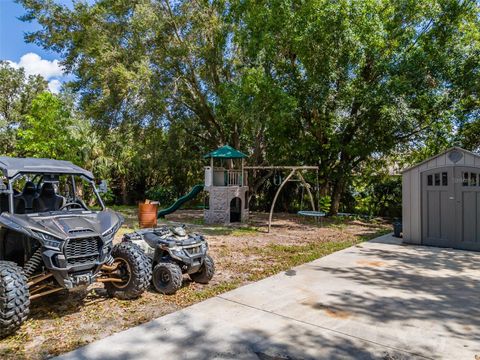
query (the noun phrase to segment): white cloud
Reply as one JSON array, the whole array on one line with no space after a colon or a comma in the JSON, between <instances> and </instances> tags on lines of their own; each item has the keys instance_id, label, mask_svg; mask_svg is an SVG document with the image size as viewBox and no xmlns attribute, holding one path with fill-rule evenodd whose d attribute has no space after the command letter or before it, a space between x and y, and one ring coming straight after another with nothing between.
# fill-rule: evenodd
<instances>
[{"instance_id":1,"label":"white cloud","mask_svg":"<svg viewBox=\"0 0 480 360\"><path fill-rule=\"evenodd\" d=\"M24 68L26 76L33 75L39 75L43 76L46 80L50 80L51 78L63 76L63 72L62 68L57 60L50 61L41 58L38 54L32 53L27 53L21 57L19 63L8 61L12 67L17 68Z\"/></svg>"},{"instance_id":2,"label":"white cloud","mask_svg":"<svg viewBox=\"0 0 480 360\"><path fill-rule=\"evenodd\" d=\"M63 70L57 59L51 61L43 59L36 53L27 53L21 57L19 62L7 61L14 69L22 68L24 69L26 76L35 75L40 75L48 81L48 88L52 93L57 94L60 90L65 77Z\"/></svg>"},{"instance_id":3,"label":"white cloud","mask_svg":"<svg viewBox=\"0 0 480 360\"><path fill-rule=\"evenodd\" d=\"M61 81L57 79L52 79L54 80L50 80L48 84L48 88L52 94L58 94L59 93L62 86L62 82Z\"/></svg>"}]
</instances>

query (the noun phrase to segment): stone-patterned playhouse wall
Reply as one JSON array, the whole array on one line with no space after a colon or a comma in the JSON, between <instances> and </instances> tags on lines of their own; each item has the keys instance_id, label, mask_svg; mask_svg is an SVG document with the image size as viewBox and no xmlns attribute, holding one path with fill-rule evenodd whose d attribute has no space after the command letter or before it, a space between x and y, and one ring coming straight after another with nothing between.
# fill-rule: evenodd
<instances>
[{"instance_id":1,"label":"stone-patterned playhouse wall","mask_svg":"<svg viewBox=\"0 0 480 360\"><path fill-rule=\"evenodd\" d=\"M248 186L239 187L233 186L209 186L204 189L209 192L209 209L205 209L204 217L207 224L226 224L230 223L230 204L232 200L237 197L241 199L241 221L243 222L248 220L248 209L245 205L246 197L248 190Z\"/></svg>"}]
</instances>

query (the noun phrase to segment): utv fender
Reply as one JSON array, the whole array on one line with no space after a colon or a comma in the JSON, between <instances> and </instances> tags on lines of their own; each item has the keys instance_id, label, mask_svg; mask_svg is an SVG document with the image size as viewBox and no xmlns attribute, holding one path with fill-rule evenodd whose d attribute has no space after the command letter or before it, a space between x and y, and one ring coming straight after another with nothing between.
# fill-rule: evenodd
<instances>
[{"instance_id":1,"label":"utv fender","mask_svg":"<svg viewBox=\"0 0 480 360\"><path fill-rule=\"evenodd\" d=\"M10 219L6 216L4 215L0 215L0 226L17 232L34 238L39 239L39 236L34 233L28 229L27 229L16 222Z\"/></svg>"}]
</instances>

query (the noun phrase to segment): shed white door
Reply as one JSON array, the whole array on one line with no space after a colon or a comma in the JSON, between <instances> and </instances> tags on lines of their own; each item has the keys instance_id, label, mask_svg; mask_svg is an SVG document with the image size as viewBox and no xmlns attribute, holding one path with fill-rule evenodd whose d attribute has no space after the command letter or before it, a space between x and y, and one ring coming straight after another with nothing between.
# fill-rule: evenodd
<instances>
[{"instance_id":1,"label":"shed white door","mask_svg":"<svg viewBox=\"0 0 480 360\"><path fill-rule=\"evenodd\" d=\"M480 250L480 169L468 167L451 167L429 170L422 173L422 242L427 245L446 247L469 250Z\"/></svg>"}]
</instances>

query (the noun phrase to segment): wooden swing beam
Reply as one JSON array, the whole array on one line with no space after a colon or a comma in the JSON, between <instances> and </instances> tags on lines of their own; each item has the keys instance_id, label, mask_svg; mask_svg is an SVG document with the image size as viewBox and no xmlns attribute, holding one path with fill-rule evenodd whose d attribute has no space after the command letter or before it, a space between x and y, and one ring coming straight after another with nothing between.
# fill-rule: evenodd
<instances>
[{"instance_id":1,"label":"wooden swing beam","mask_svg":"<svg viewBox=\"0 0 480 360\"><path fill-rule=\"evenodd\" d=\"M313 212L315 209L315 202L313 196L311 192L308 184L305 180L301 174L300 170L317 170L320 168L317 166L247 166L243 169L250 170L260 170L264 169L271 170L292 170L289 174L283 181L280 185L275 195L270 209L268 227L268 232L270 232L273 215L275 204L280 193L285 184L296 174L307 190L310 200Z\"/></svg>"}]
</instances>

